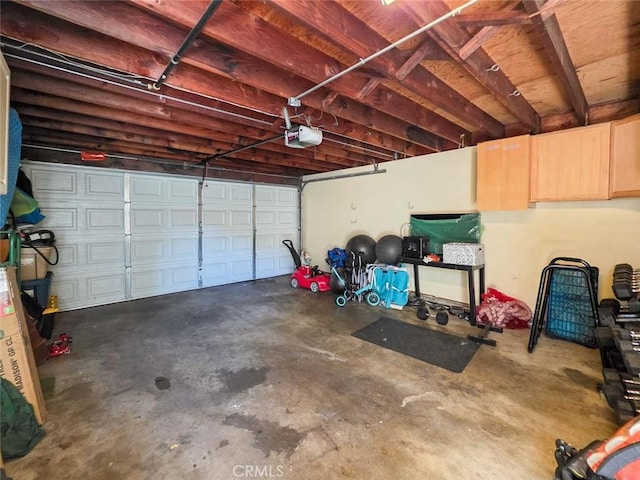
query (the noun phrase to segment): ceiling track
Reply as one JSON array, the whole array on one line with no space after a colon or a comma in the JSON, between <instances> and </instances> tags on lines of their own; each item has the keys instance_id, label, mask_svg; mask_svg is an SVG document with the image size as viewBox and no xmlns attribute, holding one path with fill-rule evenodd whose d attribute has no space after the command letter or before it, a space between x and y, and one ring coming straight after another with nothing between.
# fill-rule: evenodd
<instances>
[{"instance_id":1,"label":"ceiling track","mask_svg":"<svg viewBox=\"0 0 640 480\"><path fill-rule=\"evenodd\" d=\"M207 8L199 20L184 40L178 50L174 55L158 79L153 84L149 84L149 89L159 90L161 86L174 68L178 65L182 57L186 51L200 33L208 21L215 12L222 2L222 0L212 0L212 1Z\"/></svg>"}]
</instances>

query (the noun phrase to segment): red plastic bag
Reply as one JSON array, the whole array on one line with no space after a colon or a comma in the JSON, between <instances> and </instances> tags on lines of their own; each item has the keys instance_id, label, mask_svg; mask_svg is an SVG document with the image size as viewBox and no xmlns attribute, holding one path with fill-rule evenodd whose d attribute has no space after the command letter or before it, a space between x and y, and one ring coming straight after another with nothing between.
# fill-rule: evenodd
<instances>
[{"instance_id":1,"label":"red plastic bag","mask_svg":"<svg viewBox=\"0 0 640 480\"><path fill-rule=\"evenodd\" d=\"M493 288L488 288L486 293L481 295L482 301L477 311L476 320L478 324L486 324L490 323L495 327L499 327L511 329L523 329L528 328L532 315L531 309L522 301L509 296Z\"/></svg>"}]
</instances>

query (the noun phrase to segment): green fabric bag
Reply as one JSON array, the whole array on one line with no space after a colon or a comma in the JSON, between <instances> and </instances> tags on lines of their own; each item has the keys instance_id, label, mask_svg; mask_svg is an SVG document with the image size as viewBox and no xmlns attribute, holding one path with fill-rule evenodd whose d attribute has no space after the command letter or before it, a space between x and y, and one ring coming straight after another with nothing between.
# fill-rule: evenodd
<instances>
[{"instance_id":1,"label":"green fabric bag","mask_svg":"<svg viewBox=\"0 0 640 480\"><path fill-rule=\"evenodd\" d=\"M0 443L2 451L2 458L6 460L24 456L40 441L45 434L44 430L37 424L33 408L13 384L4 378L0 378Z\"/></svg>"}]
</instances>

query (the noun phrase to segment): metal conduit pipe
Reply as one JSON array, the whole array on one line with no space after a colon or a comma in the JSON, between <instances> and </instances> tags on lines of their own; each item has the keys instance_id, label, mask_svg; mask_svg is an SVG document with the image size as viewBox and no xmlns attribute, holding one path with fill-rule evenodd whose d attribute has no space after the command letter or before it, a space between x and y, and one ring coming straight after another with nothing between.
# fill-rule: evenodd
<instances>
[{"instance_id":1,"label":"metal conduit pipe","mask_svg":"<svg viewBox=\"0 0 640 480\"><path fill-rule=\"evenodd\" d=\"M178 50L171 59L170 62L157 80L153 84L149 84L150 89L158 90L171 72L180 61L184 53L200 33L202 29L223 1L221 0L212 0L212 1L207 8L199 20L184 40Z\"/></svg>"},{"instance_id":2,"label":"metal conduit pipe","mask_svg":"<svg viewBox=\"0 0 640 480\"><path fill-rule=\"evenodd\" d=\"M401 44L415 37L432 28L442 22L458 14L463 10L480 0L471 0L466 3L454 9L442 16L413 32L364 59L360 59L359 62L327 79L317 85L294 97L289 98L288 105L298 108L301 104L300 99L308 95L348 73L364 65L374 59L380 56Z\"/></svg>"},{"instance_id":3,"label":"metal conduit pipe","mask_svg":"<svg viewBox=\"0 0 640 480\"><path fill-rule=\"evenodd\" d=\"M61 67L56 65L9 53L3 52L5 58L12 58L29 63L85 78L98 81L156 97L162 99L170 100L179 103L220 113L242 119L248 120L270 126L274 123L214 107L171 96L164 93L160 93L146 89L138 88L145 85L139 80L116 76L110 72L98 71L97 73L115 78L117 81ZM204 94L176 88L177 89L213 100L228 103L223 100ZM62 60L58 58L53 59L41 54L36 54L46 59L77 67L78 65L71 62ZM271 116L275 118L274 114L252 108L242 106L242 108L258 113ZM1 41L0 46L5 47L13 47ZM123 82L128 82L132 85L130 85Z\"/></svg>"}]
</instances>

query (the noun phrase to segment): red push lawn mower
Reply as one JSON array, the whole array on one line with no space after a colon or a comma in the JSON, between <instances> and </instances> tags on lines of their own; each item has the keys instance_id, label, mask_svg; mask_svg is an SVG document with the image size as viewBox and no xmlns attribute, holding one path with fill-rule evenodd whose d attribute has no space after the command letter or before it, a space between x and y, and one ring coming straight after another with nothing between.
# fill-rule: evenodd
<instances>
[{"instance_id":1,"label":"red push lawn mower","mask_svg":"<svg viewBox=\"0 0 640 480\"><path fill-rule=\"evenodd\" d=\"M292 256L296 269L292 274L290 283L293 288L305 288L310 289L313 293L322 292L330 290L330 274L321 271L317 265L312 267L310 265L310 258L303 252L299 254L295 249L291 240L283 240L282 242L289 250ZM305 263L303 266L303 258Z\"/></svg>"}]
</instances>

